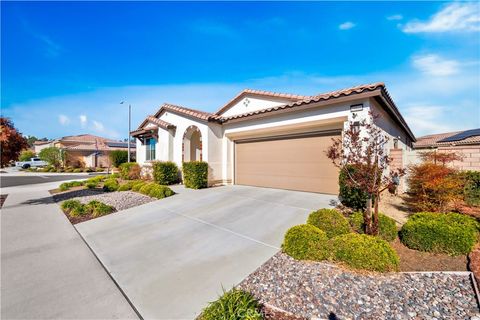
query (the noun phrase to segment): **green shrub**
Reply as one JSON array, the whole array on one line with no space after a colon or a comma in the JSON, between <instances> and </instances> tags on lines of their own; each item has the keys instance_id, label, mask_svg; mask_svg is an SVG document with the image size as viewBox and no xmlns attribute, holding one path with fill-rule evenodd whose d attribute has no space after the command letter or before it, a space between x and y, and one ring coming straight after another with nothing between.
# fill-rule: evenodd
<instances>
[{"instance_id":1,"label":"green shrub","mask_svg":"<svg viewBox=\"0 0 480 320\"><path fill-rule=\"evenodd\" d=\"M149 196L155 198L160 199L171 196L175 193L169 188L170 187L159 185L158 184L149 189L148 197Z\"/></svg>"},{"instance_id":2,"label":"green shrub","mask_svg":"<svg viewBox=\"0 0 480 320\"><path fill-rule=\"evenodd\" d=\"M86 182L85 185L88 189L94 189L98 187L98 183L96 182Z\"/></svg>"},{"instance_id":3,"label":"green shrub","mask_svg":"<svg viewBox=\"0 0 480 320\"><path fill-rule=\"evenodd\" d=\"M35 152L31 150L24 150L20 153L18 161L22 162L27 161L29 161L36 156Z\"/></svg>"},{"instance_id":4,"label":"green shrub","mask_svg":"<svg viewBox=\"0 0 480 320\"><path fill-rule=\"evenodd\" d=\"M310 260L319 261L328 259L330 253L330 249L328 243L328 238L325 232L314 226L309 224L302 225L298 225L291 228L286 232L282 246L283 251L292 257L299 260Z\"/></svg>"},{"instance_id":5,"label":"green shrub","mask_svg":"<svg viewBox=\"0 0 480 320\"><path fill-rule=\"evenodd\" d=\"M85 205L81 204L76 206L75 206L68 211L69 216L73 217L77 217L82 216L88 214L88 212Z\"/></svg>"},{"instance_id":6,"label":"green shrub","mask_svg":"<svg viewBox=\"0 0 480 320\"><path fill-rule=\"evenodd\" d=\"M128 180L132 180L139 179L140 177L140 171L141 169L139 165L135 162L131 162L127 163L122 163L119 168L120 170L120 177L123 179Z\"/></svg>"},{"instance_id":7,"label":"green shrub","mask_svg":"<svg viewBox=\"0 0 480 320\"><path fill-rule=\"evenodd\" d=\"M59 191L64 191L68 190L73 187L76 187L84 185L84 182L82 181L72 181L70 182L66 182L61 184L59 188L61 190Z\"/></svg>"},{"instance_id":8,"label":"green shrub","mask_svg":"<svg viewBox=\"0 0 480 320\"><path fill-rule=\"evenodd\" d=\"M126 163L128 160L128 151L120 150L114 150L110 152L109 156L113 166L118 168L121 164Z\"/></svg>"},{"instance_id":9,"label":"green shrub","mask_svg":"<svg viewBox=\"0 0 480 320\"><path fill-rule=\"evenodd\" d=\"M477 240L478 232L478 224L475 219L468 216L456 213L449 213L445 214L437 213L422 212L411 216L403 226L400 233L401 241L409 248L427 252L444 253L452 255L458 255L467 254L471 251Z\"/></svg>"},{"instance_id":10,"label":"green shrub","mask_svg":"<svg viewBox=\"0 0 480 320\"><path fill-rule=\"evenodd\" d=\"M114 178L109 178L104 181L103 190L106 192L111 192L115 191L119 188L119 184L117 180Z\"/></svg>"},{"instance_id":11,"label":"green shrub","mask_svg":"<svg viewBox=\"0 0 480 320\"><path fill-rule=\"evenodd\" d=\"M385 240L390 242L396 239L398 232L395 221L391 218L383 214L379 213L379 237ZM349 216L350 223L354 231L358 233L363 234L365 230L363 212L357 212Z\"/></svg>"},{"instance_id":12,"label":"green shrub","mask_svg":"<svg viewBox=\"0 0 480 320\"><path fill-rule=\"evenodd\" d=\"M56 147L49 147L42 149L39 153L39 158L44 161L45 161L50 165L54 167L56 167L60 166L60 164L64 163L65 157L65 151L60 149Z\"/></svg>"},{"instance_id":13,"label":"green shrub","mask_svg":"<svg viewBox=\"0 0 480 320\"><path fill-rule=\"evenodd\" d=\"M464 182L464 188L463 192L464 196L464 200L468 205L473 206L480 206L480 171L465 171L460 173L461 178Z\"/></svg>"},{"instance_id":14,"label":"green shrub","mask_svg":"<svg viewBox=\"0 0 480 320\"><path fill-rule=\"evenodd\" d=\"M132 191L139 192L139 190L147 183L144 181L138 181L134 183L131 189Z\"/></svg>"},{"instance_id":15,"label":"green shrub","mask_svg":"<svg viewBox=\"0 0 480 320\"><path fill-rule=\"evenodd\" d=\"M134 185L139 182L136 180L132 180L120 185L120 186L117 191L127 191L131 190Z\"/></svg>"},{"instance_id":16,"label":"green shrub","mask_svg":"<svg viewBox=\"0 0 480 320\"><path fill-rule=\"evenodd\" d=\"M183 180L185 187L195 189L205 188L208 187L208 163L200 161L194 161L190 162L184 162L182 166Z\"/></svg>"},{"instance_id":17,"label":"green shrub","mask_svg":"<svg viewBox=\"0 0 480 320\"><path fill-rule=\"evenodd\" d=\"M356 171L355 167L351 166L347 166L345 169L340 171L339 176L339 198L342 204L353 209L357 211L364 211L366 208L366 203L368 198L368 194L359 188L349 185L349 178L347 173L347 169L352 174Z\"/></svg>"},{"instance_id":18,"label":"green shrub","mask_svg":"<svg viewBox=\"0 0 480 320\"><path fill-rule=\"evenodd\" d=\"M385 241L379 238L362 234L348 233L331 239L331 245L333 249L333 259L340 262L343 262L347 265L354 268L382 272L398 270L399 263L399 259L393 248Z\"/></svg>"},{"instance_id":19,"label":"green shrub","mask_svg":"<svg viewBox=\"0 0 480 320\"><path fill-rule=\"evenodd\" d=\"M71 199L70 200L66 200L61 203L61 206L62 210L69 212L71 210L76 207L82 206L81 202L79 200L75 200Z\"/></svg>"},{"instance_id":20,"label":"green shrub","mask_svg":"<svg viewBox=\"0 0 480 320\"><path fill-rule=\"evenodd\" d=\"M89 168L85 168L84 172L86 172L90 173L95 171L95 169L91 167L87 167Z\"/></svg>"},{"instance_id":21,"label":"green shrub","mask_svg":"<svg viewBox=\"0 0 480 320\"><path fill-rule=\"evenodd\" d=\"M159 184L153 183L155 182L151 182L143 185L139 190L139 192L145 195L149 195L151 189L158 185Z\"/></svg>"},{"instance_id":22,"label":"green shrub","mask_svg":"<svg viewBox=\"0 0 480 320\"><path fill-rule=\"evenodd\" d=\"M61 168L57 168L56 171L58 173L62 173L66 170L62 168Z\"/></svg>"},{"instance_id":23,"label":"green shrub","mask_svg":"<svg viewBox=\"0 0 480 320\"><path fill-rule=\"evenodd\" d=\"M92 200L86 205L86 209L91 213L93 217L97 217L109 214L115 211L115 208L111 206L105 204L101 202L96 200Z\"/></svg>"},{"instance_id":24,"label":"green shrub","mask_svg":"<svg viewBox=\"0 0 480 320\"><path fill-rule=\"evenodd\" d=\"M73 172L74 169L70 167L66 167L68 168L65 168L65 172L69 173Z\"/></svg>"},{"instance_id":25,"label":"green shrub","mask_svg":"<svg viewBox=\"0 0 480 320\"><path fill-rule=\"evenodd\" d=\"M330 238L352 232L348 221L341 213L334 209L321 209L311 213L308 218L307 223L315 226L326 233L327 237Z\"/></svg>"},{"instance_id":26,"label":"green shrub","mask_svg":"<svg viewBox=\"0 0 480 320\"><path fill-rule=\"evenodd\" d=\"M261 309L261 304L249 293L235 288L227 292L224 291L223 295L218 300L209 303L207 307L203 309L201 314L198 319L201 320L238 320L242 319L249 320L260 320L264 319Z\"/></svg>"},{"instance_id":27,"label":"green shrub","mask_svg":"<svg viewBox=\"0 0 480 320\"><path fill-rule=\"evenodd\" d=\"M106 170L103 168L98 167L100 168L95 168L95 172L103 172Z\"/></svg>"},{"instance_id":28,"label":"green shrub","mask_svg":"<svg viewBox=\"0 0 480 320\"><path fill-rule=\"evenodd\" d=\"M75 173L79 173L83 172L83 169L81 168L76 168L72 171Z\"/></svg>"},{"instance_id":29,"label":"green shrub","mask_svg":"<svg viewBox=\"0 0 480 320\"><path fill-rule=\"evenodd\" d=\"M169 185L177 183L179 179L179 171L176 163L169 161L155 161L152 166L153 170L153 177L154 181L162 185Z\"/></svg>"},{"instance_id":30,"label":"green shrub","mask_svg":"<svg viewBox=\"0 0 480 320\"><path fill-rule=\"evenodd\" d=\"M102 175L97 175L99 176L95 176L90 178L86 180L87 184L88 182L92 182L99 183L104 181L110 176Z\"/></svg>"}]
</instances>

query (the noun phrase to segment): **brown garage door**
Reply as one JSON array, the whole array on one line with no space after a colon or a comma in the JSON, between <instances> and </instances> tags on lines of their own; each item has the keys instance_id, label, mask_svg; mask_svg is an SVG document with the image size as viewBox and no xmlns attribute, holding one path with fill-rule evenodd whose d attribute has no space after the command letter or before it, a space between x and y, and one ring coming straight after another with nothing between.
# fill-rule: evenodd
<instances>
[{"instance_id":1,"label":"brown garage door","mask_svg":"<svg viewBox=\"0 0 480 320\"><path fill-rule=\"evenodd\" d=\"M332 137L339 136L340 132L325 134L325 133L307 136L276 137L271 139L238 141L235 145L235 184L305 191L333 194L338 194L338 170L325 155L325 151L332 143Z\"/></svg>"}]
</instances>

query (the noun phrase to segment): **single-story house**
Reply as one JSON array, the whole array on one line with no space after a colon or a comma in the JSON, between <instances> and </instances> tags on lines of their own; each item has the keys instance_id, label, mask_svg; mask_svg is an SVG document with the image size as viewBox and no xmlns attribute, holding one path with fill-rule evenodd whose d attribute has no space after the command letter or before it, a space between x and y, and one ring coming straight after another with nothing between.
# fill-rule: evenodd
<instances>
[{"instance_id":1,"label":"single-story house","mask_svg":"<svg viewBox=\"0 0 480 320\"><path fill-rule=\"evenodd\" d=\"M396 106L383 83L374 83L311 96L278 93L248 89L241 92L230 101L213 113L205 112L167 103L163 104L155 114L147 116L137 129L130 134L137 139L136 161L142 165L144 174L148 174L151 169L151 162L156 160L176 162L180 166L183 161L203 160L209 163L209 184L237 184L334 194L338 194L338 170L326 156L324 152L331 143L332 137L341 137L343 130L352 122L356 122L369 116L369 111L382 115L376 124L391 137L389 148L401 150L411 150L415 137Z\"/></svg>"},{"instance_id":2,"label":"single-story house","mask_svg":"<svg viewBox=\"0 0 480 320\"><path fill-rule=\"evenodd\" d=\"M38 141L34 142L34 148L37 155L43 149L47 147L57 147L66 151L66 165L76 167L110 167L111 164L109 156L110 152L114 150L128 150L128 143L120 141L105 138L89 134L80 134L82 135L66 136L58 139L47 141ZM131 143L131 153L135 154L135 144Z\"/></svg>"},{"instance_id":3,"label":"single-story house","mask_svg":"<svg viewBox=\"0 0 480 320\"><path fill-rule=\"evenodd\" d=\"M417 141L414 143L414 147L417 153L424 151L450 152L454 152L459 154L463 157L462 160L456 161L452 165L460 170L480 170L480 128L468 130L444 133L428 135L417 138Z\"/></svg>"}]
</instances>

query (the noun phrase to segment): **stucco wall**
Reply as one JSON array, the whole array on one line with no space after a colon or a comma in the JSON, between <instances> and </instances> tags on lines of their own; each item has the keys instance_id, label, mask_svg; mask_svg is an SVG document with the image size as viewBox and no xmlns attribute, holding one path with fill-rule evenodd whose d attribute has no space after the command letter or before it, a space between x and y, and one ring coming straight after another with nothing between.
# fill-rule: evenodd
<instances>
[{"instance_id":1,"label":"stucco wall","mask_svg":"<svg viewBox=\"0 0 480 320\"><path fill-rule=\"evenodd\" d=\"M276 106L286 104L292 101L285 99L273 99L275 98L267 99L263 99L256 97L247 95L237 102L221 115L226 117L234 115L268 108Z\"/></svg>"}]
</instances>

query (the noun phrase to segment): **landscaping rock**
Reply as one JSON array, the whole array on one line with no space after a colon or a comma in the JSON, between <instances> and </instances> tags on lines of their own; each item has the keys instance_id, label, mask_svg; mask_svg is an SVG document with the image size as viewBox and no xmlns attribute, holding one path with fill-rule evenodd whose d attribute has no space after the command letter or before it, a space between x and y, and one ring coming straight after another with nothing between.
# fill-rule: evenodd
<instances>
[{"instance_id":1,"label":"landscaping rock","mask_svg":"<svg viewBox=\"0 0 480 320\"><path fill-rule=\"evenodd\" d=\"M76 194L68 193L68 197L64 194L58 194L54 195L55 202L61 201L69 199L76 199L85 204L93 200L97 200L111 206L115 207L117 211L123 210L144 204L157 200L157 199L149 197L139 193L130 191L118 192L105 192L94 190L90 190L81 190Z\"/></svg>"},{"instance_id":2,"label":"landscaping rock","mask_svg":"<svg viewBox=\"0 0 480 320\"><path fill-rule=\"evenodd\" d=\"M240 283L239 288L251 292L261 303L269 305L301 318L312 319L467 319L479 315L479 310L469 273L388 273L384 274L367 272L360 273L322 262L298 261L280 252Z\"/></svg>"}]
</instances>

